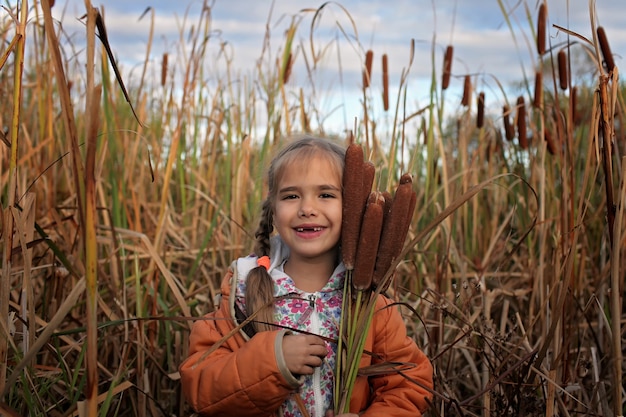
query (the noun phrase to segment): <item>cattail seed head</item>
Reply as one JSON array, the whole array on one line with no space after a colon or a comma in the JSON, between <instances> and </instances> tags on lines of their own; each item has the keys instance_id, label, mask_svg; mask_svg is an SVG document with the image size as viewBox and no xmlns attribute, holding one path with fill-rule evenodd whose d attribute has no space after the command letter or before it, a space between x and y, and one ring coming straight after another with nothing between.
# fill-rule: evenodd
<instances>
[{"instance_id":1,"label":"cattail seed head","mask_svg":"<svg viewBox=\"0 0 626 417\"><path fill-rule=\"evenodd\" d=\"M527 131L526 118L526 114L525 101L523 96L519 96L517 100L517 124L518 136L519 144L522 149L527 149L528 147Z\"/></svg>"},{"instance_id":2,"label":"cattail seed head","mask_svg":"<svg viewBox=\"0 0 626 417\"><path fill-rule=\"evenodd\" d=\"M504 105L503 108L503 119L505 135L506 139L509 141L513 140L515 133L513 125L511 124L510 115L510 109L508 105Z\"/></svg>"},{"instance_id":3,"label":"cattail seed head","mask_svg":"<svg viewBox=\"0 0 626 417\"><path fill-rule=\"evenodd\" d=\"M552 131L546 127L545 129L544 127L544 138L546 142L548 152L552 155L556 155L557 151L553 136Z\"/></svg>"},{"instance_id":4,"label":"cattail seed head","mask_svg":"<svg viewBox=\"0 0 626 417\"><path fill-rule=\"evenodd\" d=\"M162 57L161 78L161 86L165 86L166 82L167 82L168 64L168 53L164 53Z\"/></svg>"},{"instance_id":5,"label":"cattail seed head","mask_svg":"<svg viewBox=\"0 0 626 417\"><path fill-rule=\"evenodd\" d=\"M471 79L469 75L465 75L464 80L464 86L462 98L461 103L462 106L468 106L470 101L472 85L471 84Z\"/></svg>"},{"instance_id":6,"label":"cattail seed head","mask_svg":"<svg viewBox=\"0 0 626 417\"><path fill-rule=\"evenodd\" d=\"M353 277L353 285L355 289L361 291L370 289L372 281L376 259L377 256L383 223L385 201L381 192L377 191L372 191L368 197L361 226L355 262Z\"/></svg>"},{"instance_id":7,"label":"cattail seed head","mask_svg":"<svg viewBox=\"0 0 626 417\"><path fill-rule=\"evenodd\" d=\"M537 71L535 77L534 96L533 105L538 109L542 108L543 98L543 75L541 71Z\"/></svg>"},{"instance_id":8,"label":"cattail seed head","mask_svg":"<svg viewBox=\"0 0 626 417\"><path fill-rule=\"evenodd\" d=\"M453 46L449 45L446 49L444 57L443 69L442 80L442 89L445 90L449 87L451 73L453 54Z\"/></svg>"},{"instance_id":9,"label":"cattail seed head","mask_svg":"<svg viewBox=\"0 0 626 417\"><path fill-rule=\"evenodd\" d=\"M613 71L615 64L609 43L604 29L602 26L598 26L596 30L600 47L603 57L604 61L604 65L606 69L609 73Z\"/></svg>"},{"instance_id":10,"label":"cattail seed head","mask_svg":"<svg viewBox=\"0 0 626 417\"><path fill-rule=\"evenodd\" d=\"M565 50L561 50L558 54L558 61L559 81L559 85L562 90L566 90L568 86L568 76L567 59L567 55Z\"/></svg>"},{"instance_id":11,"label":"cattail seed head","mask_svg":"<svg viewBox=\"0 0 626 417\"><path fill-rule=\"evenodd\" d=\"M542 3L539 8L538 14L537 25L537 51L540 56L544 54L546 50L546 16L547 12L545 3Z\"/></svg>"},{"instance_id":12,"label":"cattail seed head","mask_svg":"<svg viewBox=\"0 0 626 417\"><path fill-rule=\"evenodd\" d=\"M363 88L368 88L370 85L372 67L373 59L373 51L369 49L366 53L365 66L363 73Z\"/></svg>"},{"instance_id":13,"label":"cattail seed head","mask_svg":"<svg viewBox=\"0 0 626 417\"><path fill-rule=\"evenodd\" d=\"M365 208L363 198L363 173L364 159L362 146L353 142L346 148L343 178L342 222L341 244L342 252L342 258L347 270L353 270L359 237L361 222Z\"/></svg>"},{"instance_id":14,"label":"cattail seed head","mask_svg":"<svg viewBox=\"0 0 626 417\"><path fill-rule=\"evenodd\" d=\"M383 54L382 59L382 73L383 95L383 105L384 111L388 111L389 107L389 88L388 65L388 58L387 54Z\"/></svg>"},{"instance_id":15,"label":"cattail seed head","mask_svg":"<svg viewBox=\"0 0 626 417\"><path fill-rule=\"evenodd\" d=\"M484 126L484 122L485 100L485 96L484 92L480 92L478 97L477 100L477 116L476 125L479 129L483 127Z\"/></svg>"},{"instance_id":16,"label":"cattail seed head","mask_svg":"<svg viewBox=\"0 0 626 417\"><path fill-rule=\"evenodd\" d=\"M283 73L283 84L287 84L289 80L292 69L293 61L293 57L291 53L290 52L287 58L287 62Z\"/></svg>"}]
</instances>

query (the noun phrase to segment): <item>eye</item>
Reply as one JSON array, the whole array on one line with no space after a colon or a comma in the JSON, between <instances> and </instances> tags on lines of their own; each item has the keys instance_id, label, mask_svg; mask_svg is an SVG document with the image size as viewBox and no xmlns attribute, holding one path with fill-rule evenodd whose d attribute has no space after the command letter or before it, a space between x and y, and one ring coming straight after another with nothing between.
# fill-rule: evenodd
<instances>
[{"instance_id":1,"label":"eye","mask_svg":"<svg viewBox=\"0 0 626 417\"><path fill-rule=\"evenodd\" d=\"M297 199L298 197L298 195L294 194L285 194L281 196L281 200L288 200Z\"/></svg>"},{"instance_id":2,"label":"eye","mask_svg":"<svg viewBox=\"0 0 626 417\"><path fill-rule=\"evenodd\" d=\"M335 194L329 193L323 193L319 196L324 199L332 198L336 198Z\"/></svg>"}]
</instances>

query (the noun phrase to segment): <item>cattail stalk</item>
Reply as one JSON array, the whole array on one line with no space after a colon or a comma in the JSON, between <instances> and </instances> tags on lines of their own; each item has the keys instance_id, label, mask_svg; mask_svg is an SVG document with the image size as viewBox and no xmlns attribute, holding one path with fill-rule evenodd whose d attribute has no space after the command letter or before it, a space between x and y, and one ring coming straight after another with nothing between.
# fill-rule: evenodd
<instances>
[{"instance_id":1,"label":"cattail stalk","mask_svg":"<svg viewBox=\"0 0 626 417\"><path fill-rule=\"evenodd\" d=\"M449 87L451 72L453 56L453 52L454 48L450 45L448 45L445 52L444 57L443 69L442 80L442 89L445 90Z\"/></svg>"}]
</instances>

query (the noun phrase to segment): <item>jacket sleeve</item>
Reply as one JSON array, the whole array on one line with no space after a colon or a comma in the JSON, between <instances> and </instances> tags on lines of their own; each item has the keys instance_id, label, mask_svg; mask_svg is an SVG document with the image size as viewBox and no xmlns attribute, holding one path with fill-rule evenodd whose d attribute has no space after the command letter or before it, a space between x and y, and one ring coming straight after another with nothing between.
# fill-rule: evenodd
<instances>
[{"instance_id":1,"label":"jacket sleeve","mask_svg":"<svg viewBox=\"0 0 626 417\"><path fill-rule=\"evenodd\" d=\"M182 390L191 407L202 415L221 416L244 415L254 415L265 416L274 413L298 385L298 381L281 365L282 355L282 339L284 332L278 331L267 331L258 333L246 342L240 334L229 337L219 348L208 354L209 349L233 328L231 320L223 314L224 307L195 322L190 335L190 354L180 367Z\"/></svg>"},{"instance_id":2,"label":"jacket sleeve","mask_svg":"<svg viewBox=\"0 0 626 417\"><path fill-rule=\"evenodd\" d=\"M432 398L433 378L433 368L431 362L410 337L407 336L405 324L397 307L388 305L392 302L385 297L381 297L377 303L377 311L374 316L373 352L380 355L380 359L373 358L372 364L384 362L399 362L412 364L413 367L402 371L404 376L397 373L383 375L369 378L372 389L372 402L362 416L367 417L381 416L406 417L420 416L427 409Z\"/></svg>"}]
</instances>

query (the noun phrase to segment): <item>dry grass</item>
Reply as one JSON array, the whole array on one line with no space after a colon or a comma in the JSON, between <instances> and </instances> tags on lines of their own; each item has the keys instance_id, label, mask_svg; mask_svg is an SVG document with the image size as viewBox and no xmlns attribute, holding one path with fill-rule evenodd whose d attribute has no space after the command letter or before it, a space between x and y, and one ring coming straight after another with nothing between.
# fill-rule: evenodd
<instances>
[{"instance_id":1,"label":"dry grass","mask_svg":"<svg viewBox=\"0 0 626 417\"><path fill-rule=\"evenodd\" d=\"M122 66L118 81L108 54L88 31L84 37L93 40L93 51L76 51L45 10L49 3L44 0L29 11L12 9L15 19L1 14L0 94L7 99L0 102L0 184L2 188L2 274L0 286L0 411L8 415L184 415L189 411L181 396L176 367L186 355L189 320L212 309L219 281L232 258L248 253L263 189L262 174L269 157L284 136L300 131L345 135L328 129L316 89L319 65L331 48L316 43L307 23L325 18L325 8L335 7L353 24L348 11L333 3L295 18L277 56L263 48L252 74L240 74L230 66L227 53L217 56L226 72L209 75L209 46L221 47L211 26L209 7L180 31L187 51L162 57L157 68L146 58L140 80L129 81ZM376 190L395 190L400 172L411 172L418 197L397 279L389 290L403 305L409 331L435 364L435 398L429 415L562 416L624 414L623 367L625 313L622 299L626 257L624 241L624 209L626 202L624 95L604 31L591 27L591 41L552 25L547 10L546 40L557 29L577 40L594 60L593 85L579 83L571 73L561 86L559 51L575 46L547 45L537 68L543 75L542 102L525 108L527 148L503 138L501 114L489 114L488 107L459 106L453 118L444 118L443 86L434 75L428 104L419 109L405 99L415 53L412 40L395 99L390 101L389 111L377 112L381 88L371 67L364 67L363 108L351 130L377 168ZM474 73L473 99L466 103L498 104L508 118L516 114L517 97L496 99L480 90L488 78ZM532 80L523 80L525 103L537 103ZM449 85L468 78L449 67ZM86 26L98 31L98 16L91 9ZM306 77L296 77L297 62L305 63ZM526 2L529 17L538 15L535 3ZM433 45L433 58L449 46ZM353 37L366 65L368 54ZM295 34L311 40L306 48Z\"/></svg>"}]
</instances>

